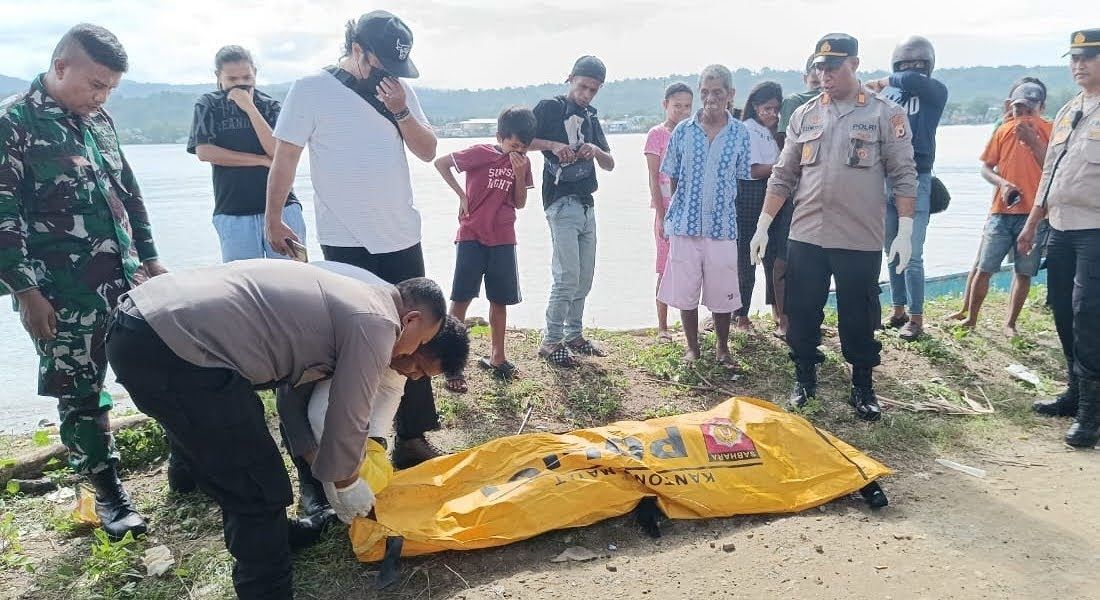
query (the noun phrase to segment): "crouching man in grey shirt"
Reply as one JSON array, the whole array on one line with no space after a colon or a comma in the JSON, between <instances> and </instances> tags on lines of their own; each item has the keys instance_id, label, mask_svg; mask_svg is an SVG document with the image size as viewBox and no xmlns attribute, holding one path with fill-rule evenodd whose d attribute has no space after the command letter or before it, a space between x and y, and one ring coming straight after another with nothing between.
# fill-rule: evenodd
<instances>
[{"instance_id":1,"label":"crouching man in grey shirt","mask_svg":"<svg viewBox=\"0 0 1100 600\"><path fill-rule=\"evenodd\" d=\"M324 433L312 458L313 475L335 493L330 500L342 519L368 514L374 497L358 476L378 385L391 365L409 377L437 374L451 361L465 361L469 340L457 335L432 364L406 359L438 334L444 321L445 301L439 286L421 277L390 287L373 286L311 265L287 261L246 260L210 268L182 271L123 296L108 335L107 355L112 367L138 408L159 422L194 473L197 483L222 509L226 545L236 561L232 575L239 598L292 598L291 550L285 509L292 501L290 481L255 390L331 379L330 403Z\"/></svg>"}]
</instances>

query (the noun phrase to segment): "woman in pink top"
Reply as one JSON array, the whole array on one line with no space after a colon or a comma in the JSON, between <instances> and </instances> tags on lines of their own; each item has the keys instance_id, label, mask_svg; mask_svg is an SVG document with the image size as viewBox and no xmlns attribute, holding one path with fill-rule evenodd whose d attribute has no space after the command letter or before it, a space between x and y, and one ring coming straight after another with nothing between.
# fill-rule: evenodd
<instances>
[{"instance_id":1,"label":"woman in pink top","mask_svg":"<svg viewBox=\"0 0 1100 600\"><path fill-rule=\"evenodd\" d=\"M653 127L648 133L644 150L648 168L650 195L650 207L655 209L654 231L657 249L656 258L657 289L659 289L667 261L670 243L664 233L663 224L671 198L670 180L668 176L660 172L660 167L668 147L673 129L682 121L690 117L693 103L693 93L690 87L684 83L678 82L670 85L666 88L662 105L665 111L666 118L664 122ZM660 341L671 341L667 323L667 306L657 299L658 337Z\"/></svg>"}]
</instances>

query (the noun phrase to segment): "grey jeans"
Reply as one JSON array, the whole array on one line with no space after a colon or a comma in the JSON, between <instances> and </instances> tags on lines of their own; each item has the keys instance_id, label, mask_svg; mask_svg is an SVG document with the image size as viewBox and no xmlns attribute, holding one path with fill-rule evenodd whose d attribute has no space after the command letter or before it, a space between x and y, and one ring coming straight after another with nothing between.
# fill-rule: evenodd
<instances>
[{"instance_id":1,"label":"grey jeans","mask_svg":"<svg viewBox=\"0 0 1100 600\"><path fill-rule=\"evenodd\" d=\"M553 281L546 313L546 328L543 339L543 344L554 344L571 341L582 336L582 322L585 300L592 286L595 265L596 231L594 207L583 204L576 196L566 196L554 202L545 211L551 234L553 250L552 267Z\"/></svg>"}]
</instances>

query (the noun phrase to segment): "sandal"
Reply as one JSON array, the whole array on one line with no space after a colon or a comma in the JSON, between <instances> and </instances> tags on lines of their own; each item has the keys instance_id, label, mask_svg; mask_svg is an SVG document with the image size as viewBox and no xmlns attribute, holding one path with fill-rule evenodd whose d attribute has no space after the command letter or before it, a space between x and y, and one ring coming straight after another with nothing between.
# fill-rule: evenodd
<instances>
[{"instance_id":1,"label":"sandal","mask_svg":"<svg viewBox=\"0 0 1100 600\"><path fill-rule=\"evenodd\" d=\"M510 380L516 378L517 369L515 365L509 361L505 360L500 365L494 365L489 357L481 357L478 362L479 366L490 371L493 377L503 380Z\"/></svg>"},{"instance_id":2,"label":"sandal","mask_svg":"<svg viewBox=\"0 0 1100 600\"><path fill-rule=\"evenodd\" d=\"M554 365L561 367L571 368L579 365L579 363L571 351L563 344L558 344L551 347L543 346L539 348L538 355Z\"/></svg>"},{"instance_id":3,"label":"sandal","mask_svg":"<svg viewBox=\"0 0 1100 600\"><path fill-rule=\"evenodd\" d=\"M454 373L446 375L445 383L445 387L449 392L460 394L468 392L468 385L463 372Z\"/></svg>"},{"instance_id":4,"label":"sandal","mask_svg":"<svg viewBox=\"0 0 1100 600\"><path fill-rule=\"evenodd\" d=\"M607 354L603 349L582 337L579 337L567 343L568 349L574 352L590 356L603 357L607 356Z\"/></svg>"},{"instance_id":5,"label":"sandal","mask_svg":"<svg viewBox=\"0 0 1100 600\"><path fill-rule=\"evenodd\" d=\"M672 334L666 330L664 331L660 331L657 335L657 343L664 344L670 343L674 342Z\"/></svg>"}]
</instances>

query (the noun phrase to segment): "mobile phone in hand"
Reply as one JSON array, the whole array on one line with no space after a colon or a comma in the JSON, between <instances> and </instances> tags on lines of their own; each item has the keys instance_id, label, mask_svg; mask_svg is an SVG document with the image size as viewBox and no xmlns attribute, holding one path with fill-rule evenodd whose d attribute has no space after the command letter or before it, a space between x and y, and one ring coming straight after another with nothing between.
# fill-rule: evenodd
<instances>
[{"instance_id":1,"label":"mobile phone in hand","mask_svg":"<svg viewBox=\"0 0 1100 600\"><path fill-rule=\"evenodd\" d=\"M287 238L286 240L290 255L291 258L299 262L308 263L308 253L305 246L293 239Z\"/></svg>"}]
</instances>

